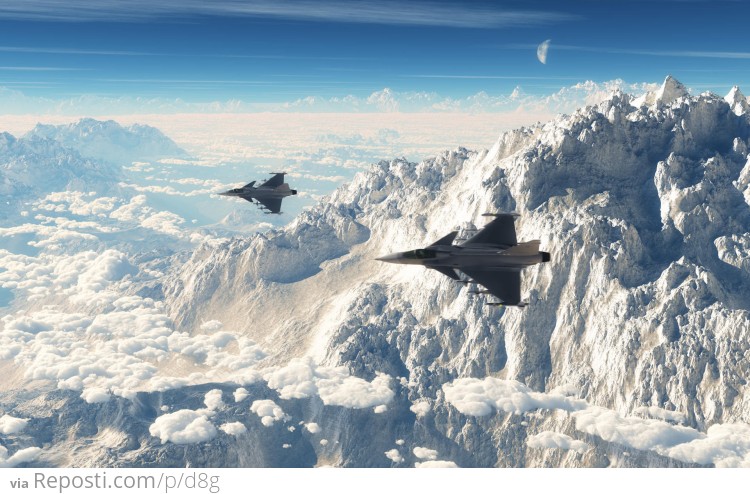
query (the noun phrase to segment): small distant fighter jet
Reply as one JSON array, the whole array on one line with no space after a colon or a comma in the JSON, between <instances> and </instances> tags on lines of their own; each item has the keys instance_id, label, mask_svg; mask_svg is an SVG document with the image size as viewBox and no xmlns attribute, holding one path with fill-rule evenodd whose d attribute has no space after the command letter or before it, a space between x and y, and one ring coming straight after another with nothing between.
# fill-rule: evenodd
<instances>
[{"instance_id":1,"label":"small distant fighter jet","mask_svg":"<svg viewBox=\"0 0 750 494\"><path fill-rule=\"evenodd\" d=\"M481 285L486 289L470 292L474 294L490 294L498 298L500 302L492 302L487 305L502 305L524 307L528 304L521 301L520 290L520 273L523 268L540 263L550 261L550 254L539 250L540 240L534 240L522 243L517 243L514 220L518 213L505 213L501 214L484 214L496 218L460 245L452 245L458 232L454 231L432 244L422 249L387 255L376 259L385 262L404 264L418 264L437 271L459 282L466 284L473 283ZM468 280L462 279L455 270L459 270L469 276Z\"/></svg>"},{"instance_id":2,"label":"small distant fighter jet","mask_svg":"<svg viewBox=\"0 0 750 494\"><path fill-rule=\"evenodd\" d=\"M234 189L218 194L224 196L229 196L240 197L252 203L254 199L258 203L260 208L265 210L266 214L280 214L282 199L291 195L296 195L298 190L290 189L288 184L284 183L284 178L285 172L275 172L273 177L255 188L255 181L249 183L241 188Z\"/></svg>"}]
</instances>

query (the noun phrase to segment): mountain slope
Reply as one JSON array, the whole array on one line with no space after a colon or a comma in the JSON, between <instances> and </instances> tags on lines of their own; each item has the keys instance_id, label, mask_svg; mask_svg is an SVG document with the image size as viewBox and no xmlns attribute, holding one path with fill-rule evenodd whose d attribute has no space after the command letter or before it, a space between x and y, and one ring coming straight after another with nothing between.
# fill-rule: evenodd
<instances>
[{"instance_id":1,"label":"mountain slope","mask_svg":"<svg viewBox=\"0 0 750 494\"><path fill-rule=\"evenodd\" d=\"M370 379L379 372L407 378L404 390L412 402L427 400L431 412L415 421L415 433L422 428L464 451L463 462L479 465L601 464L615 461L600 451L577 456L551 455L526 445L527 436L551 428L597 443L616 440L583 424L582 414L559 421L552 409L525 429L506 410L476 423L481 436L466 431L473 413L457 413L458 398L447 399L446 386L472 376L490 387L490 377L517 381L540 393L566 388L588 404L628 416L654 409L678 415L683 424L700 432L724 422L750 422L744 386L750 372L744 362L750 323L746 299L750 280L747 246L750 241L748 115L715 95L690 96L680 83L669 77L660 90L638 102L618 92L605 102L539 126L505 133L487 153L457 150L417 164L403 161L381 162L283 230L201 249L165 286L166 300L179 327L195 330L201 319L217 318L234 331L253 337L280 363L294 356L311 355L323 363L347 365L359 377ZM540 239L544 250L552 251L552 262L525 270L522 283L530 306L524 310L492 308L437 273L377 264L371 260L383 253L426 245L453 229L472 227L484 211L520 211L517 227L519 240ZM696 461L691 455L672 453L664 445L640 448L657 454L637 461L615 454L619 462L658 462L666 456Z\"/></svg>"},{"instance_id":2,"label":"mountain slope","mask_svg":"<svg viewBox=\"0 0 750 494\"><path fill-rule=\"evenodd\" d=\"M84 117L77 122L66 125L51 125L39 124L23 137L34 139L50 139L58 142L63 146L77 150L84 157L126 165L137 160L155 160L166 157L172 158L188 156L186 152L156 128L146 125L136 124L124 127L112 120L102 121Z\"/></svg>"}]
</instances>

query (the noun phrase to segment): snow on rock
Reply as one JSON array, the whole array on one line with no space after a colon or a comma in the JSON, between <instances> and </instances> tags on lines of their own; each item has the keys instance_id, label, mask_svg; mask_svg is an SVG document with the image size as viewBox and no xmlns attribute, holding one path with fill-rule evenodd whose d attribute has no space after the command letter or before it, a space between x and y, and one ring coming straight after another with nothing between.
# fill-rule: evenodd
<instances>
[{"instance_id":1,"label":"snow on rock","mask_svg":"<svg viewBox=\"0 0 750 494\"><path fill-rule=\"evenodd\" d=\"M650 106L657 104L668 106L677 101L689 97L689 93L686 87L680 82L670 75L666 77L660 88L655 91L647 93L634 101L635 106L645 105Z\"/></svg>"},{"instance_id":2,"label":"snow on rock","mask_svg":"<svg viewBox=\"0 0 750 494\"><path fill-rule=\"evenodd\" d=\"M532 448L557 448L565 450L572 450L582 454L587 451L592 447L583 441L574 439L565 434L551 431L545 431L529 437L527 441L528 446Z\"/></svg>"},{"instance_id":3,"label":"snow on rock","mask_svg":"<svg viewBox=\"0 0 750 494\"><path fill-rule=\"evenodd\" d=\"M740 115L747 112L750 108L750 104L747 99L741 91L738 86L735 85L723 99L729 104L731 109L736 115Z\"/></svg>"}]
</instances>

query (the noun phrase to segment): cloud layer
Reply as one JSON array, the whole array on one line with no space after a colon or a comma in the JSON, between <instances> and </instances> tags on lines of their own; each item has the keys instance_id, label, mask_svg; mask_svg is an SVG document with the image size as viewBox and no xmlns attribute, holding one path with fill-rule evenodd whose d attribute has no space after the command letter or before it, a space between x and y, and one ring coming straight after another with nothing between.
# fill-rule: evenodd
<instances>
[{"instance_id":1,"label":"cloud layer","mask_svg":"<svg viewBox=\"0 0 750 494\"><path fill-rule=\"evenodd\" d=\"M446 400L463 414L481 417L497 412L521 414L537 410L560 410L568 412L576 430L605 441L640 450L649 450L678 460L721 467L750 467L750 424L714 424L704 433L692 428L667 422L666 420L681 422L684 414L651 407L641 407L635 412L660 418L646 418L635 416L623 416L616 411L591 405L584 401L554 390L549 393L535 392L517 381L488 377L484 379L465 378L443 385ZM571 449L581 453L587 451L590 445L585 442L554 431L545 431L528 438L528 446L534 448L552 448Z\"/></svg>"}]
</instances>

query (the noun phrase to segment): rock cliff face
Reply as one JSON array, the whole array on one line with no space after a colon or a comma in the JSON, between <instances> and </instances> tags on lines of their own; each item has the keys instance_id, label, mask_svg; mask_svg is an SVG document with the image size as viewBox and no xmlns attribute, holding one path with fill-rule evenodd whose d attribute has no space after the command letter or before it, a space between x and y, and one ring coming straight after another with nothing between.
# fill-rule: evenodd
<instances>
[{"instance_id":1,"label":"rock cliff face","mask_svg":"<svg viewBox=\"0 0 750 494\"><path fill-rule=\"evenodd\" d=\"M561 419L553 410L528 420L502 411L476 418L460 413L446 397L446 385L470 376L487 385L489 376L518 381L537 393L566 388L588 404L631 417L650 409L676 413L683 425L704 432L713 424L750 421L746 392L749 319L748 315L750 222L747 102L736 89L725 100L709 93L694 97L676 80L668 78L660 90L637 101L619 92L603 103L541 125L505 133L488 152L476 153L458 149L417 164L398 160L377 164L285 229L200 250L166 286L167 301L176 320L189 329L201 318L217 318L234 330L257 339L278 363L305 354L325 363L349 366L355 375L370 379L379 372L404 378L403 391L412 402L426 400L431 411L415 421L413 433L440 437L459 465L540 465L657 464L668 461L665 446L645 447L648 455L605 454L595 447L585 453L529 448L526 437L547 430L575 433L596 446L608 437L595 428L588 431L574 418ZM382 265L371 260L383 253L426 245L452 230L479 226L480 213L499 210L521 212L517 225L519 239L540 239L544 249L552 252L552 262L525 270L522 283L530 306L523 310L493 308L441 275L416 268Z\"/></svg>"}]
</instances>

